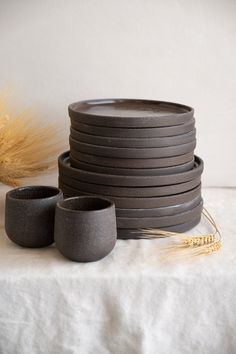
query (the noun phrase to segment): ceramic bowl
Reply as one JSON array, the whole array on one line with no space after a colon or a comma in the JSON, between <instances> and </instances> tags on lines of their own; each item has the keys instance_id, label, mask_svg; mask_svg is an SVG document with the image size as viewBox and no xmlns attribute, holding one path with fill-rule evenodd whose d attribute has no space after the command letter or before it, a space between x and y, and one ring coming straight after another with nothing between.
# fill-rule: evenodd
<instances>
[{"instance_id":1,"label":"ceramic bowl","mask_svg":"<svg viewBox=\"0 0 236 354\"><path fill-rule=\"evenodd\" d=\"M66 199L58 203L56 208L55 225L55 238L56 246L61 253L63 255L70 260L80 262L90 262L99 260L103 258L111 252L115 245L117 237L116 219L115 212L115 207L113 202L107 199L99 197L83 196L85 197L79 197Z\"/></svg>"},{"instance_id":2,"label":"ceramic bowl","mask_svg":"<svg viewBox=\"0 0 236 354\"><path fill-rule=\"evenodd\" d=\"M43 247L48 246L54 242L54 218L56 203L63 199L63 194L58 188L47 186L29 186L27 187L23 187L11 190L6 194L5 217L5 227L7 235L12 241L21 246L26 247Z\"/></svg>"}]
</instances>

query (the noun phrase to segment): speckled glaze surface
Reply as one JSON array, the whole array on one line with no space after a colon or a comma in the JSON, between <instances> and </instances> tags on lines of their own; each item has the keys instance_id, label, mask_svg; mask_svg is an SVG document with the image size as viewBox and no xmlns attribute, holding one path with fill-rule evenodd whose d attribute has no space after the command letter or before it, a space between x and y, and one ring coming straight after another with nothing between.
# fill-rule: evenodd
<instances>
[{"instance_id":1,"label":"speckled glaze surface","mask_svg":"<svg viewBox=\"0 0 236 354\"><path fill-rule=\"evenodd\" d=\"M72 127L70 129L70 135L75 141L90 144L102 146L106 146L122 148L148 148L163 147L179 145L189 143L194 141L196 137L196 129L194 129L188 133L174 136L167 137L145 138L136 138L114 137L110 137L87 134L77 130Z\"/></svg>"},{"instance_id":2,"label":"speckled glaze surface","mask_svg":"<svg viewBox=\"0 0 236 354\"><path fill-rule=\"evenodd\" d=\"M157 158L172 157L186 154L193 151L196 146L196 139L191 142L179 145L162 147L138 148L126 148L120 147L122 148L115 147L96 145L76 141L71 136L69 139L70 147L75 153L76 151L98 156L102 156L112 158L131 159L135 159L139 158L143 159L147 158L148 159Z\"/></svg>"},{"instance_id":3,"label":"speckled glaze surface","mask_svg":"<svg viewBox=\"0 0 236 354\"><path fill-rule=\"evenodd\" d=\"M69 198L58 203L56 208L55 225L55 238L56 246L61 253L63 255L70 260L80 262L89 262L96 261L103 258L111 252L115 245L117 237L116 219L114 203L106 198L98 197L85 196L83 197Z\"/></svg>"},{"instance_id":4,"label":"speckled glaze surface","mask_svg":"<svg viewBox=\"0 0 236 354\"><path fill-rule=\"evenodd\" d=\"M189 162L193 159L194 155L193 151L183 155L159 158L127 158L121 159L123 158L116 158L100 156L83 153L78 151L71 148L70 151L70 156L72 156L73 160L71 160L71 165L76 168L76 160L82 161L84 162L102 166L124 168L142 168L146 169L147 168L158 168L175 166Z\"/></svg>"},{"instance_id":5,"label":"speckled glaze surface","mask_svg":"<svg viewBox=\"0 0 236 354\"><path fill-rule=\"evenodd\" d=\"M59 182L67 185L79 190L99 195L121 197L132 197L136 198L141 197L158 197L179 194L193 189L198 186L201 182L201 177L199 176L189 181L182 183L161 186L143 187L137 187L139 188L131 187L124 187L95 184L83 182L77 180L60 174L59 178Z\"/></svg>"},{"instance_id":6,"label":"speckled glaze surface","mask_svg":"<svg viewBox=\"0 0 236 354\"><path fill-rule=\"evenodd\" d=\"M187 211L178 214L166 216L156 217L131 218L125 217L117 217L117 227L120 228L150 228L155 228L166 227L185 223L197 218L200 217L202 210L203 205L203 201L201 201L197 206Z\"/></svg>"},{"instance_id":7,"label":"speckled glaze surface","mask_svg":"<svg viewBox=\"0 0 236 354\"><path fill-rule=\"evenodd\" d=\"M106 167L76 160L71 156L69 151L64 153L66 158L68 156L68 161L71 167L76 165L76 169L98 173L112 175L133 176L137 177L138 176L155 176L166 175L184 172L191 170L194 166L195 162L194 158L186 163L175 166L159 168L138 168L140 169L130 168Z\"/></svg>"},{"instance_id":8,"label":"speckled glaze surface","mask_svg":"<svg viewBox=\"0 0 236 354\"><path fill-rule=\"evenodd\" d=\"M116 208L117 226L119 231L125 229L125 237L132 238L133 230L146 227L165 228L175 231L185 232L199 221L201 214L203 202L201 195L201 176L204 168L203 161L193 153L196 146L196 135L194 109L186 105L163 101L139 99L97 99L77 102L70 104L68 108L71 125L69 141L70 151L63 154L58 158L59 176L58 182L65 196L76 196L80 195L103 196L110 198L115 204Z\"/></svg>"},{"instance_id":9,"label":"speckled glaze surface","mask_svg":"<svg viewBox=\"0 0 236 354\"><path fill-rule=\"evenodd\" d=\"M98 173L84 170L84 169L73 168L70 163L67 153L64 153L59 156L58 160L59 174L63 179L63 176L90 183L112 186L138 187L143 186L143 187L160 186L182 183L189 181L201 175L203 170L203 161L199 157L195 156L195 163L192 169L188 171L179 173L175 173L157 176L139 176L113 175L102 173Z\"/></svg>"},{"instance_id":10,"label":"speckled glaze surface","mask_svg":"<svg viewBox=\"0 0 236 354\"><path fill-rule=\"evenodd\" d=\"M89 134L108 137L112 137L135 138L145 138L164 137L178 135L187 133L194 129L195 123L195 118L190 118L188 122L183 124L164 127L140 128L131 128L133 129L123 127L119 128L105 127L101 126L91 125L73 120L70 125L75 129Z\"/></svg>"},{"instance_id":11,"label":"speckled glaze surface","mask_svg":"<svg viewBox=\"0 0 236 354\"><path fill-rule=\"evenodd\" d=\"M185 232L191 229L199 223L201 219L201 216L199 216L195 219L193 219L188 222L182 224L170 226L168 227L162 227L158 228L160 229L172 232L181 232L179 233ZM120 239L138 239L142 236L141 235L140 229L119 229L118 227L117 233L117 237Z\"/></svg>"},{"instance_id":12,"label":"speckled glaze surface","mask_svg":"<svg viewBox=\"0 0 236 354\"><path fill-rule=\"evenodd\" d=\"M157 127L179 125L187 122L193 117L194 111L192 107L176 103L160 101L139 99L98 99L94 100L90 100L77 102L70 104L68 109L71 122L75 121L98 126L113 127Z\"/></svg>"},{"instance_id":13,"label":"speckled glaze surface","mask_svg":"<svg viewBox=\"0 0 236 354\"><path fill-rule=\"evenodd\" d=\"M183 203L190 201L201 194L201 183L197 187L189 191L173 195L156 197L126 197L106 196L114 202L117 208L144 208L142 209L156 208L175 205ZM67 197L85 195L98 195L90 192L81 191L64 184L59 181L59 186L62 190L65 196Z\"/></svg>"},{"instance_id":14,"label":"speckled glaze surface","mask_svg":"<svg viewBox=\"0 0 236 354\"><path fill-rule=\"evenodd\" d=\"M116 208L116 215L117 217L132 218L154 217L169 216L181 213L181 212L185 212L197 206L201 201L202 200L201 195L200 195L188 202L183 203L171 206L148 209L136 208L132 208L126 209Z\"/></svg>"},{"instance_id":15,"label":"speckled glaze surface","mask_svg":"<svg viewBox=\"0 0 236 354\"><path fill-rule=\"evenodd\" d=\"M63 199L63 194L58 188L47 186L29 186L15 189L10 191L6 194L5 215L5 228L7 235L11 241L23 247L37 248L38 247L44 247L48 246L54 242L54 220L56 203Z\"/></svg>"}]
</instances>

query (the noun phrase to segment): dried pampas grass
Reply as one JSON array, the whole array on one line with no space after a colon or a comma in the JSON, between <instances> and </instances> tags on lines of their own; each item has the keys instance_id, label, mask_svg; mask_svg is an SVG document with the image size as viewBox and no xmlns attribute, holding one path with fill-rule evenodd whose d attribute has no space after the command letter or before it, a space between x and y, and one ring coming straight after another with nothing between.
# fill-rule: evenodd
<instances>
[{"instance_id":1,"label":"dried pampas grass","mask_svg":"<svg viewBox=\"0 0 236 354\"><path fill-rule=\"evenodd\" d=\"M214 232L206 235L190 235L183 233L168 232L168 231L156 229L141 229L138 237L142 239L160 239L167 238L171 241L171 245L164 247L165 253L165 259L168 260L170 259L173 260L180 258L182 259L183 257L188 258L205 255L209 255L220 250L222 246L221 234L217 225L213 218L207 210L203 208L202 214L210 224Z\"/></svg>"},{"instance_id":2,"label":"dried pampas grass","mask_svg":"<svg viewBox=\"0 0 236 354\"><path fill-rule=\"evenodd\" d=\"M36 176L41 173L55 168L57 164L57 156L61 150L60 147L61 144L58 138L58 133L53 126L43 126L43 124L37 120L31 118L29 114L26 112L16 116L11 116L8 112L7 108L8 104L8 98L6 94L0 92L0 182L12 186L18 186L23 184L24 178L28 178Z\"/></svg>"}]
</instances>

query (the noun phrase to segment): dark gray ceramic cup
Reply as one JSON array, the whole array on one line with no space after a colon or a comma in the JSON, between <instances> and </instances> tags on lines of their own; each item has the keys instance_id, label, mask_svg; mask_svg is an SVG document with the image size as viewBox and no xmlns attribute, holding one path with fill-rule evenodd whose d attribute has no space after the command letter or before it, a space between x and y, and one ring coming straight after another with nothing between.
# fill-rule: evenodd
<instances>
[{"instance_id":1,"label":"dark gray ceramic cup","mask_svg":"<svg viewBox=\"0 0 236 354\"><path fill-rule=\"evenodd\" d=\"M63 199L63 194L58 188L46 186L29 186L27 187L23 187L11 190L6 194L5 215L5 229L10 240L21 246L33 248L50 246L54 241L54 220L56 203Z\"/></svg>"},{"instance_id":2,"label":"dark gray ceramic cup","mask_svg":"<svg viewBox=\"0 0 236 354\"><path fill-rule=\"evenodd\" d=\"M56 246L61 253L63 255L70 260L80 262L91 262L101 259L111 252L115 245L117 237L117 231L115 210L115 206L113 202L107 199L94 196L81 196L79 197L69 198L57 203L55 219L55 230L54 234Z\"/></svg>"}]
</instances>

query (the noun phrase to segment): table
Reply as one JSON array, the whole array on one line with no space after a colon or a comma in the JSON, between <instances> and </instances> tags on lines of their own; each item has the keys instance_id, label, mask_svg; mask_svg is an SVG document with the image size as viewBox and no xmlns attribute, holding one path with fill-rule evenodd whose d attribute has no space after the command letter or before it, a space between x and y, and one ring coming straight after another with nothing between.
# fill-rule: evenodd
<instances>
[{"instance_id":1,"label":"table","mask_svg":"<svg viewBox=\"0 0 236 354\"><path fill-rule=\"evenodd\" d=\"M123 353L128 354L232 354L236 353L236 338L235 334L236 322L236 204L236 189L210 188L203 190L205 205L218 222L223 236L223 248L219 253L192 261L164 262L160 259L160 240L118 240L115 248L110 255L98 262L83 264L71 262L61 256L54 246L43 249L22 249L8 240L2 226L0 237L0 354L119 354ZM194 231L204 231L205 226L203 222ZM4 192L2 187L1 202L3 208Z\"/></svg>"}]
</instances>

